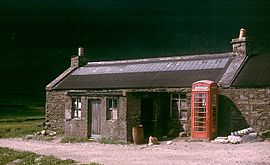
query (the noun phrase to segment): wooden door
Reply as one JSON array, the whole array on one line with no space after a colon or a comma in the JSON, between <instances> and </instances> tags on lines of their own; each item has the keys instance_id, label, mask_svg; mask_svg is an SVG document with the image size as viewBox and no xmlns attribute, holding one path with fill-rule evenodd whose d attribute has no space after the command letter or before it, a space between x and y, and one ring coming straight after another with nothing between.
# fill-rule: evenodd
<instances>
[{"instance_id":1,"label":"wooden door","mask_svg":"<svg viewBox=\"0 0 270 165\"><path fill-rule=\"evenodd\" d=\"M89 100L89 115L88 119L89 125L88 130L89 128L89 136L95 138L100 138L101 128L101 100L97 99L98 100Z\"/></svg>"}]
</instances>

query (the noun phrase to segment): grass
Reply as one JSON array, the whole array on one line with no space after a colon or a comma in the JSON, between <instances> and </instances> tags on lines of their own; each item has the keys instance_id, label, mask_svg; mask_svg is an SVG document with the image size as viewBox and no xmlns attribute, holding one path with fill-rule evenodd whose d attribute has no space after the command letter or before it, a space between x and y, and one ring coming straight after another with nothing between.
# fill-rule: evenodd
<instances>
[{"instance_id":1,"label":"grass","mask_svg":"<svg viewBox=\"0 0 270 165\"><path fill-rule=\"evenodd\" d=\"M85 142L89 142L91 141L87 138L73 137L64 136L60 142L63 143L76 143Z\"/></svg>"},{"instance_id":2,"label":"grass","mask_svg":"<svg viewBox=\"0 0 270 165\"><path fill-rule=\"evenodd\" d=\"M13 162L17 164L24 164L43 165L57 165L55 164L63 165L70 164L74 164L77 163L73 160L67 159L69 160L62 160L57 158L53 156L44 156L29 152L24 152L16 151L11 149L0 147L0 164L2 165L7 164Z\"/></svg>"},{"instance_id":3,"label":"grass","mask_svg":"<svg viewBox=\"0 0 270 165\"><path fill-rule=\"evenodd\" d=\"M29 134L33 134L34 133L42 130L43 129L40 125L39 127L40 123L44 120L35 120L31 121L23 121L5 122L0 122L0 138L8 138L23 137Z\"/></svg>"},{"instance_id":4,"label":"grass","mask_svg":"<svg viewBox=\"0 0 270 165\"><path fill-rule=\"evenodd\" d=\"M44 129L41 124L44 120L45 113L44 108L44 103L41 102L45 100L44 98L36 98L25 96L26 95L20 96L16 96L11 95L9 98L4 95L0 95L0 138L12 138L19 137L23 138L27 135L35 133L40 131ZM65 165L76 164L75 160L61 160L53 156L44 156L29 152L24 152L16 151L11 149L0 147L0 165L11 164L20 164L43 165ZM84 164L87 165L101 165L98 163ZM75 140L70 139L71 142ZM51 137L44 137L47 138L53 138ZM79 140L82 141L82 139Z\"/></svg>"},{"instance_id":5,"label":"grass","mask_svg":"<svg viewBox=\"0 0 270 165\"><path fill-rule=\"evenodd\" d=\"M6 97L2 95L0 97L0 138L8 138L23 137L29 134L33 134L34 133L42 130L43 128L39 125L44 121L45 111L41 101L35 98L24 96L26 97L15 95L12 100L11 98L13 97Z\"/></svg>"},{"instance_id":6,"label":"grass","mask_svg":"<svg viewBox=\"0 0 270 165\"><path fill-rule=\"evenodd\" d=\"M70 159L64 160L62 160L53 156L48 156L40 155L30 152L16 151L12 149L1 147L0 148L0 165L13 164L22 164L41 165L70 165L77 164L76 161ZM102 165L99 163L94 162L89 164L83 164L86 165Z\"/></svg>"}]
</instances>

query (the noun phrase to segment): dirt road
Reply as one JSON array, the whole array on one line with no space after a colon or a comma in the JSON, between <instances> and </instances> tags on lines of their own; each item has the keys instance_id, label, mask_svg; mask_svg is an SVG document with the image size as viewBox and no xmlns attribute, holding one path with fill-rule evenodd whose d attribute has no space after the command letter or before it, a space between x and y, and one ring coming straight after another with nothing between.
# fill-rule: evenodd
<instances>
[{"instance_id":1,"label":"dirt road","mask_svg":"<svg viewBox=\"0 0 270 165\"><path fill-rule=\"evenodd\" d=\"M51 142L35 141L32 140L28 141L17 139L0 139L0 146L12 148L18 150L29 151L45 155L53 155L62 159L72 159L81 163L98 162L107 165L117 165L121 164L126 165L154 165L158 164L162 165L165 164L169 165L178 164L227 164L270 164L270 142L246 143L236 145L228 144L217 144L209 142L195 142L173 141L173 144L167 145L165 141L159 145L155 145L150 147L146 145L116 145L102 144L95 142L83 143L63 144Z\"/></svg>"}]
</instances>

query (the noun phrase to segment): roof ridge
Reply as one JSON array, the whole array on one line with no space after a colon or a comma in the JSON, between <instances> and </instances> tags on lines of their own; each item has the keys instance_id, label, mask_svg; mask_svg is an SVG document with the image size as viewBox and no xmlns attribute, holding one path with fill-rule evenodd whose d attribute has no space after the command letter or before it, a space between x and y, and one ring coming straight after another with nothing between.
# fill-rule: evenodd
<instances>
[{"instance_id":1,"label":"roof ridge","mask_svg":"<svg viewBox=\"0 0 270 165\"><path fill-rule=\"evenodd\" d=\"M104 65L121 64L137 63L154 62L162 62L166 61L183 60L188 60L205 57L215 57L219 56L224 57L228 56L233 55L233 52L228 52L226 53L222 53L210 54L192 55L175 56L163 57L145 58L139 59L121 60L103 61L92 62L88 62L86 66L99 65Z\"/></svg>"}]
</instances>

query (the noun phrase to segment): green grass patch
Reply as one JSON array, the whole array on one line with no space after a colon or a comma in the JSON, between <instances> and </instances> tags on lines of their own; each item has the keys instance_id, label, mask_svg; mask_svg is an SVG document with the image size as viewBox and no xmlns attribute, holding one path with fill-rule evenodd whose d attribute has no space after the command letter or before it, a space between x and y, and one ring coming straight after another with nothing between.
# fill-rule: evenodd
<instances>
[{"instance_id":1,"label":"green grass patch","mask_svg":"<svg viewBox=\"0 0 270 165\"><path fill-rule=\"evenodd\" d=\"M31 121L7 122L1 122L0 125L0 138L11 138L20 137L24 137L27 135L32 134L36 132L40 131L44 128L41 126L40 127L41 122L45 121L43 120L31 120Z\"/></svg>"},{"instance_id":2,"label":"green grass patch","mask_svg":"<svg viewBox=\"0 0 270 165\"><path fill-rule=\"evenodd\" d=\"M6 138L23 137L29 134L33 134L34 133L42 130L43 128L40 123L44 121L45 112L45 108L37 104L31 104L26 100L30 98L23 98L16 100L17 99L12 100L7 98L1 98L0 96L0 138Z\"/></svg>"},{"instance_id":3,"label":"green grass patch","mask_svg":"<svg viewBox=\"0 0 270 165\"><path fill-rule=\"evenodd\" d=\"M89 142L91 141L87 138L74 137L64 136L60 142L61 143L76 143L85 142Z\"/></svg>"},{"instance_id":4,"label":"green grass patch","mask_svg":"<svg viewBox=\"0 0 270 165\"><path fill-rule=\"evenodd\" d=\"M73 164L77 163L75 161L70 159L66 160L62 160L57 158L53 156L44 156L29 152L24 152L16 151L11 149L0 147L0 165L9 164L7 163L21 164L43 165L55 165L57 164L62 165Z\"/></svg>"}]
</instances>

